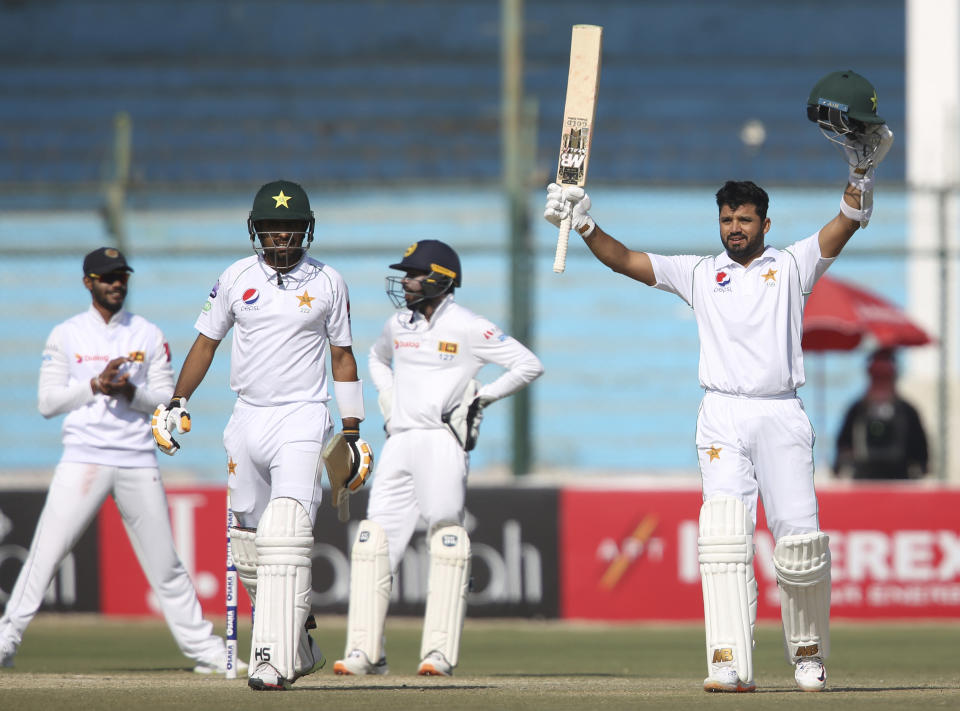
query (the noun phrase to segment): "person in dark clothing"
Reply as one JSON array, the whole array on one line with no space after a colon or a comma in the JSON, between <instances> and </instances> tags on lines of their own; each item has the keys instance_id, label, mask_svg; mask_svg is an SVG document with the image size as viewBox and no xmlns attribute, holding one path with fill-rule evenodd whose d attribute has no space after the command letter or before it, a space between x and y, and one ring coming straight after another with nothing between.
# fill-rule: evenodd
<instances>
[{"instance_id":1,"label":"person in dark clothing","mask_svg":"<svg viewBox=\"0 0 960 711\"><path fill-rule=\"evenodd\" d=\"M918 411L896 392L897 370L895 352L891 349L879 349L871 354L868 364L869 383L866 393L849 407L837 439L837 451L834 471L837 477L859 479L917 479L927 474L928 456L927 438Z\"/></svg>"}]
</instances>

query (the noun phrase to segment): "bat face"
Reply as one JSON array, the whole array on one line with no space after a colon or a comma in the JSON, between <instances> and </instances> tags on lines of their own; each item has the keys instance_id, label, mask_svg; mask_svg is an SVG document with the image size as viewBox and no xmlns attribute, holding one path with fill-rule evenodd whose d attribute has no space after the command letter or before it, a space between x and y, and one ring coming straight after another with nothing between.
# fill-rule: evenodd
<instances>
[{"instance_id":1,"label":"bat face","mask_svg":"<svg viewBox=\"0 0 960 711\"><path fill-rule=\"evenodd\" d=\"M586 182L599 82L602 41L602 27L593 25L574 25L572 33L569 70L560 151L556 182L561 185L574 186L583 186Z\"/></svg>"}]
</instances>

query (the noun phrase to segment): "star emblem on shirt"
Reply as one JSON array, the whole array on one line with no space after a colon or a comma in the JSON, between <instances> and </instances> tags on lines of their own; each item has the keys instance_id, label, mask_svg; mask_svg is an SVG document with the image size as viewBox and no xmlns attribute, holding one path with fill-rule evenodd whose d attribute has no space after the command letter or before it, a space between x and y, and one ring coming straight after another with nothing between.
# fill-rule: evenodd
<instances>
[{"instance_id":1,"label":"star emblem on shirt","mask_svg":"<svg viewBox=\"0 0 960 711\"><path fill-rule=\"evenodd\" d=\"M306 306L307 307L312 308L312 301L317 297L311 297L306 289L302 295L297 295L299 302L298 307Z\"/></svg>"},{"instance_id":2,"label":"star emblem on shirt","mask_svg":"<svg viewBox=\"0 0 960 711\"><path fill-rule=\"evenodd\" d=\"M717 459L719 459L722 449L715 446L711 446L707 451L708 456L710 461Z\"/></svg>"},{"instance_id":3,"label":"star emblem on shirt","mask_svg":"<svg viewBox=\"0 0 960 711\"><path fill-rule=\"evenodd\" d=\"M275 208L284 207L289 208L288 202L291 198L291 196L286 196L281 189L279 194L271 197L276 201Z\"/></svg>"},{"instance_id":4,"label":"star emblem on shirt","mask_svg":"<svg viewBox=\"0 0 960 711\"><path fill-rule=\"evenodd\" d=\"M774 270L770 267L767 272L761 275L764 279L766 283L772 281L776 282L776 276L777 270Z\"/></svg>"},{"instance_id":5,"label":"star emblem on shirt","mask_svg":"<svg viewBox=\"0 0 960 711\"><path fill-rule=\"evenodd\" d=\"M236 475L236 463L232 459L232 457L228 457L228 475Z\"/></svg>"}]
</instances>

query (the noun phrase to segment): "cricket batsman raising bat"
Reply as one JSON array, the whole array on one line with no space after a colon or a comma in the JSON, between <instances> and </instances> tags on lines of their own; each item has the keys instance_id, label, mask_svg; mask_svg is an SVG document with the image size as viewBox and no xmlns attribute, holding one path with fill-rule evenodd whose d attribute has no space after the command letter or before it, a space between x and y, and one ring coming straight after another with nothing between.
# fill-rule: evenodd
<instances>
[{"instance_id":1,"label":"cricket batsman raising bat","mask_svg":"<svg viewBox=\"0 0 960 711\"><path fill-rule=\"evenodd\" d=\"M583 187L586 183L599 83L602 43L602 26L580 24L573 26L566 98L556 183L561 188L569 186ZM569 215L561 220L553 271L560 274L565 270L566 256L571 221Z\"/></svg>"}]
</instances>

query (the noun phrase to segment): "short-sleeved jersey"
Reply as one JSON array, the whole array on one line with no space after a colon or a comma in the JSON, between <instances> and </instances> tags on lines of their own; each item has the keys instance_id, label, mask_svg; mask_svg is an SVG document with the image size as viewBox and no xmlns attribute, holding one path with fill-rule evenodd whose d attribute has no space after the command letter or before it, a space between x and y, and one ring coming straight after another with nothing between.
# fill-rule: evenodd
<instances>
[{"instance_id":1,"label":"short-sleeved jersey","mask_svg":"<svg viewBox=\"0 0 960 711\"><path fill-rule=\"evenodd\" d=\"M729 394L758 397L782 395L795 390L805 382L801 345L804 305L815 283L834 260L822 257L817 233L781 251L770 246L745 268L732 260L725 252L713 257L650 255L658 288L678 295L693 308L700 339L699 380L703 388Z\"/></svg>"},{"instance_id":2,"label":"short-sleeved jersey","mask_svg":"<svg viewBox=\"0 0 960 711\"><path fill-rule=\"evenodd\" d=\"M258 256L254 255L235 262L222 273L211 291L195 324L201 334L219 342L233 326L230 384L242 402L257 406L269 406L300 402L325 402L329 400L326 382L326 356L328 343L337 346L352 346L348 289L341 275L329 265L305 256L294 269L282 276L282 284L278 284L277 273Z\"/></svg>"},{"instance_id":3,"label":"short-sleeved jersey","mask_svg":"<svg viewBox=\"0 0 960 711\"><path fill-rule=\"evenodd\" d=\"M450 294L438 307L429 320L406 309L399 311L387 320L379 337L371 348L369 362L371 376L378 390L392 389L393 393L389 432L394 433L412 429L443 428L442 415L451 411L460 403L468 383L486 363L498 364L507 370L496 379L480 388L480 396L488 401L500 399L522 388L541 374L543 369L539 359L526 347L485 318L456 303Z\"/></svg>"}]
</instances>

